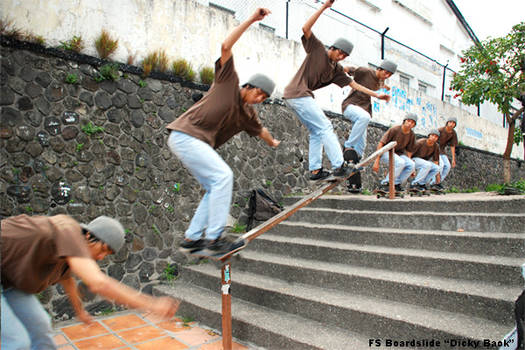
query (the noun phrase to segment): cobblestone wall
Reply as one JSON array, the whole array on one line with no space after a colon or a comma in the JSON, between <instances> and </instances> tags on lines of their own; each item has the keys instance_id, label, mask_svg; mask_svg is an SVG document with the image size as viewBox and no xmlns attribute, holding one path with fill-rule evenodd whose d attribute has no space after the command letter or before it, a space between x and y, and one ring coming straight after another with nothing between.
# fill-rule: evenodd
<instances>
[{"instance_id":1,"label":"cobblestone wall","mask_svg":"<svg viewBox=\"0 0 525 350\"><path fill-rule=\"evenodd\" d=\"M125 73L116 81L97 82L92 78L98 74L96 66L65 58L56 50L36 52L3 45L1 49L0 98L1 111L0 118L0 215L4 217L25 213L31 215L53 215L66 212L81 222L87 222L102 214L118 218L126 228L126 244L119 253L100 262L101 268L113 278L148 293L156 282L164 278L166 267L185 260L175 249L202 195L202 189L169 151L165 144L168 134L164 126L190 107L203 92L203 86L152 79L141 80L139 75ZM232 217L243 223L250 190L262 186L279 201L287 195L307 192L315 186L306 181L308 134L293 114L277 100L257 107L263 123L282 144L276 149L270 149L263 141L240 133L218 151L232 168L235 176ZM458 166L450 175L448 185L466 188L501 182L501 156L459 147ZM72 310L61 287L53 287L40 294L41 300L55 318L66 318L72 316ZM93 296L81 285L89 311L105 310L113 306ZM367 153L371 153L385 129L373 125L369 127ZM329 115L341 140L347 135L350 124L335 115ZM363 177L365 187L372 188L379 178L367 168ZM513 179L525 178L524 168L513 162ZM65 83L69 74L78 76L78 84ZM135 72L137 67L127 67L124 71ZM90 58L83 56L81 61L89 62ZM345 188L341 185L337 191L344 192Z\"/></svg>"}]
</instances>

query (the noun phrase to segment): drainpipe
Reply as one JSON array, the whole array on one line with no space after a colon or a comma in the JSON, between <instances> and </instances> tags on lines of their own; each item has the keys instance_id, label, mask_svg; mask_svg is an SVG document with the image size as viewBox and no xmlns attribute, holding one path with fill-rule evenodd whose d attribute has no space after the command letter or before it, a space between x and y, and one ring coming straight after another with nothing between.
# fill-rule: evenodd
<instances>
[{"instance_id":1,"label":"drainpipe","mask_svg":"<svg viewBox=\"0 0 525 350\"><path fill-rule=\"evenodd\" d=\"M289 25L288 21L289 11L289 0L287 0L286 3L286 39L288 39L288 29Z\"/></svg>"},{"instance_id":2,"label":"drainpipe","mask_svg":"<svg viewBox=\"0 0 525 350\"><path fill-rule=\"evenodd\" d=\"M389 28L388 26L381 34L381 59L384 59L384 40L386 32L390 29Z\"/></svg>"},{"instance_id":3,"label":"drainpipe","mask_svg":"<svg viewBox=\"0 0 525 350\"><path fill-rule=\"evenodd\" d=\"M448 66L448 60L447 62L443 69L442 87L442 93L441 100L444 101L445 87L446 71L446 70Z\"/></svg>"}]
</instances>

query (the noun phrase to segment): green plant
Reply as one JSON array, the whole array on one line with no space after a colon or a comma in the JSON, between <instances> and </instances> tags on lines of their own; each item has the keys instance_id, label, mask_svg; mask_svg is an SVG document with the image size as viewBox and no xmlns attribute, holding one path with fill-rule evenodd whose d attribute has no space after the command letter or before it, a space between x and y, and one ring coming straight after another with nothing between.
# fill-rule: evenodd
<instances>
[{"instance_id":1,"label":"green plant","mask_svg":"<svg viewBox=\"0 0 525 350\"><path fill-rule=\"evenodd\" d=\"M266 182L265 182L267 187L270 187L272 185L272 181L268 180L266 180Z\"/></svg>"},{"instance_id":2,"label":"green plant","mask_svg":"<svg viewBox=\"0 0 525 350\"><path fill-rule=\"evenodd\" d=\"M146 87L147 85L147 83L145 81L141 80L140 79L138 83L140 87Z\"/></svg>"},{"instance_id":3,"label":"green plant","mask_svg":"<svg viewBox=\"0 0 525 350\"><path fill-rule=\"evenodd\" d=\"M214 79L214 69L211 67L203 67L200 71L199 73L201 82L204 84L210 85L213 83Z\"/></svg>"},{"instance_id":4,"label":"green plant","mask_svg":"<svg viewBox=\"0 0 525 350\"><path fill-rule=\"evenodd\" d=\"M160 236L161 234L160 230L158 228L154 223L152 226L153 231L158 235Z\"/></svg>"},{"instance_id":5,"label":"green plant","mask_svg":"<svg viewBox=\"0 0 525 350\"><path fill-rule=\"evenodd\" d=\"M40 35L36 35L31 33L27 33L23 35L23 40L27 41L28 42L39 44L43 46L45 45L45 39Z\"/></svg>"},{"instance_id":6,"label":"green plant","mask_svg":"<svg viewBox=\"0 0 525 350\"><path fill-rule=\"evenodd\" d=\"M238 223L235 223L231 230L231 232L236 233L242 233L246 232L246 225L242 225L237 222Z\"/></svg>"},{"instance_id":7,"label":"green plant","mask_svg":"<svg viewBox=\"0 0 525 350\"><path fill-rule=\"evenodd\" d=\"M185 327L189 327L189 324L192 322L194 322L194 319L192 317L188 317L182 316L180 318L183 323L184 328Z\"/></svg>"},{"instance_id":8,"label":"green plant","mask_svg":"<svg viewBox=\"0 0 525 350\"><path fill-rule=\"evenodd\" d=\"M168 68L168 58L164 50L158 50L154 52L147 55L142 62L143 74L144 77L147 77L152 71L156 70L161 72L165 72Z\"/></svg>"},{"instance_id":9,"label":"green plant","mask_svg":"<svg viewBox=\"0 0 525 350\"><path fill-rule=\"evenodd\" d=\"M523 127L523 122L522 120L522 124L520 127L516 127L514 134L514 142L516 145L520 145L521 142L523 137L522 135L523 135L522 129Z\"/></svg>"},{"instance_id":10,"label":"green plant","mask_svg":"<svg viewBox=\"0 0 525 350\"><path fill-rule=\"evenodd\" d=\"M180 184L179 183L175 183L171 189L172 192L176 193L180 192L181 188Z\"/></svg>"},{"instance_id":11,"label":"green plant","mask_svg":"<svg viewBox=\"0 0 525 350\"><path fill-rule=\"evenodd\" d=\"M94 79L95 81L100 82L104 80L110 80L114 81L119 79L119 64L117 63L110 63L103 65L99 68L99 70L98 77L97 75Z\"/></svg>"},{"instance_id":12,"label":"green plant","mask_svg":"<svg viewBox=\"0 0 525 350\"><path fill-rule=\"evenodd\" d=\"M362 189L362 190L361 194L366 195L372 195L373 193L367 189Z\"/></svg>"},{"instance_id":13,"label":"green plant","mask_svg":"<svg viewBox=\"0 0 525 350\"><path fill-rule=\"evenodd\" d=\"M187 60L183 59L176 59L172 64L172 70L174 74L184 79L189 81L193 81L195 78L196 74L191 65Z\"/></svg>"},{"instance_id":14,"label":"green plant","mask_svg":"<svg viewBox=\"0 0 525 350\"><path fill-rule=\"evenodd\" d=\"M177 269L176 265L173 264L171 265L166 266L163 272L165 279L170 282L174 280L178 277L176 274L177 273Z\"/></svg>"},{"instance_id":15,"label":"green plant","mask_svg":"<svg viewBox=\"0 0 525 350\"><path fill-rule=\"evenodd\" d=\"M132 233L130 229L125 229L124 231L126 235L131 234Z\"/></svg>"},{"instance_id":16,"label":"green plant","mask_svg":"<svg viewBox=\"0 0 525 350\"><path fill-rule=\"evenodd\" d=\"M118 39L116 40L112 39L108 32L104 28L101 33L95 42L95 46L100 58L104 59L108 58L115 52L118 47Z\"/></svg>"},{"instance_id":17,"label":"green plant","mask_svg":"<svg viewBox=\"0 0 525 350\"><path fill-rule=\"evenodd\" d=\"M69 84L77 84L79 83L79 79L77 75L73 73L71 73L66 76L65 82Z\"/></svg>"},{"instance_id":18,"label":"green plant","mask_svg":"<svg viewBox=\"0 0 525 350\"><path fill-rule=\"evenodd\" d=\"M59 42L61 43L60 48L64 50L74 51L75 52L79 53L84 47L84 45L83 40L81 36L72 36L74 37L69 40L64 42L63 41Z\"/></svg>"},{"instance_id":19,"label":"green plant","mask_svg":"<svg viewBox=\"0 0 525 350\"><path fill-rule=\"evenodd\" d=\"M89 136L93 135L97 133L105 131L104 130L104 128L99 126L95 126L92 122L88 122L90 123L86 124L83 126L81 128L82 131Z\"/></svg>"},{"instance_id":20,"label":"green plant","mask_svg":"<svg viewBox=\"0 0 525 350\"><path fill-rule=\"evenodd\" d=\"M149 209L148 210L149 213L153 212L154 209L155 211L156 205L151 205Z\"/></svg>"},{"instance_id":21,"label":"green plant","mask_svg":"<svg viewBox=\"0 0 525 350\"><path fill-rule=\"evenodd\" d=\"M28 206L25 207L25 211L28 213L32 213L33 212L33 208L32 207L28 205Z\"/></svg>"},{"instance_id":22,"label":"green plant","mask_svg":"<svg viewBox=\"0 0 525 350\"><path fill-rule=\"evenodd\" d=\"M168 206L166 209L168 212L172 213L176 210L175 209L173 206L169 205Z\"/></svg>"},{"instance_id":23,"label":"green plant","mask_svg":"<svg viewBox=\"0 0 525 350\"><path fill-rule=\"evenodd\" d=\"M3 17L0 21L0 34L4 36L11 37L18 40L23 40L23 35L22 31L18 28L14 26L13 21L13 20L7 17Z\"/></svg>"},{"instance_id":24,"label":"green plant","mask_svg":"<svg viewBox=\"0 0 525 350\"><path fill-rule=\"evenodd\" d=\"M447 190L446 191L446 192L453 193L460 193L460 191L457 187L453 186L451 187Z\"/></svg>"},{"instance_id":25,"label":"green plant","mask_svg":"<svg viewBox=\"0 0 525 350\"><path fill-rule=\"evenodd\" d=\"M99 315L104 316L110 315L114 313L115 312L117 311L113 308L106 308L108 309L104 309L100 311L99 310Z\"/></svg>"}]
</instances>

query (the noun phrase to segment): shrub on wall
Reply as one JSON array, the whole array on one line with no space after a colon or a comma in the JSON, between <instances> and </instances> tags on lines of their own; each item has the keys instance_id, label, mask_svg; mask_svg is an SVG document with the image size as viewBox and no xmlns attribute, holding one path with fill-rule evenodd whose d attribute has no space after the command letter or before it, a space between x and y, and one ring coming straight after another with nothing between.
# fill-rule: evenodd
<instances>
[{"instance_id":1,"label":"shrub on wall","mask_svg":"<svg viewBox=\"0 0 525 350\"><path fill-rule=\"evenodd\" d=\"M61 48L65 50L73 51L79 53L84 47L84 45L83 40L81 36L73 36L70 40L63 42L59 42L61 43L60 48Z\"/></svg>"},{"instance_id":2,"label":"shrub on wall","mask_svg":"<svg viewBox=\"0 0 525 350\"><path fill-rule=\"evenodd\" d=\"M115 52L118 47L118 39L116 40L112 39L108 32L104 28L100 35L95 42L95 46L100 58L104 59L108 58Z\"/></svg>"},{"instance_id":3,"label":"shrub on wall","mask_svg":"<svg viewBox=\"0 0 525 350\"><path fill-rule=\"evenodd\" d=\"M194 81L196 74L191 65L187 60L183 59L176 59L172 64L172 70L174 74L186 80L190 81Z\"/></svg>"},{"instance_id":4,"label":"shrub on wall","mask_svg":"<svg viewBox=\"0 0 525 350\"><path fill-rule=\"evenodd\" d=\"M204 67L200 70L199 75L200 73L200 79L203 84L206 84L211 85L214 80L214 69L211 67Z\"/></svg>"}]
</instances>

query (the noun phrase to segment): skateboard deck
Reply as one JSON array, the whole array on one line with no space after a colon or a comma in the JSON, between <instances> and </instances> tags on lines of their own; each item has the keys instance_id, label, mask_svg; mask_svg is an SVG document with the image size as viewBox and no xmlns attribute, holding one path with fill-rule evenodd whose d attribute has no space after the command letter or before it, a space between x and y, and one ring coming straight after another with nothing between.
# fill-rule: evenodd
<instances>
[{"instance_id":1,"label":"skateboard deck","mask_svg":"<svg viewBox=\"0 0 525 350\"><path fill-rule=\"evenodd\" d=\"M432 194L439 195L444 195L447 194L443 191L445 190L432 189L431 187L430 191Z\"/></svg>"},{"instance_id":2,"label":"skateboard deck","mask_svg":"<svg viewBox=\"0 0 525 350\"><path fill-rule=\"evenodd\" d=\"M420 197L426 195L426 196L430 196L430 192L428 190L424 190L410 189L409 187L408 192L411 197L413 196L417 196Z\"/></svg>"},{"instance_id":3,"label":"skateboard deck","mask_svg":"<svg viewBox=\"0 0 525 350\"><path fill-rule=\"evenodd\" d=\"M378 198L388 197L390 192L379 189L374 189L373 192L376 196ZM404 192L395 191L395 196L400 198L404 198Z\"/></svg>"},{"instance_id":4,"label":"skateboard deck","mask_svg":"<svg viewBox=\"0 0 525 350\"><path fill-rule=\"evenodd\" d=\"M208 258L225 263L234 255L243 249L253 240L260 235L261 235L288 218L300 209L314 201L362 169L367 165L373 162L376 157L394 148L397 143L393 141L376 151L360 162L356 164L353 170L345 177L320 180L325 183L322 186L285 209L276 215L252 229L240 237L237 241L243 240L244 245L223 255L210 255L203 251L197 251L190 254L195 256ZM385 192L387 196L389 194Z\"/></svg>"},{"instance_id":5,"label":"skateboard deck","mask_svg":"<svg viewBox=\"0 0 525 350\"><path fill-rule=\"evenodd\" d=\"M204 250L200 250L190 253L190 255L198 257L207 258L218 261L223 261L239 252L246 247L247 243L246 241L245 241L241 238L235 241L238 242L244 241L243 245L233 250L226 253L212 254L208 252L210 251Z\"/></svg>"},{"instance_id":6,"label":"skateboard deck","mask_svg":"<svg viewBox=\"0 0 525 350\"><path fill-rule=\"evenodd\" d=\"M347 188L349 192L354 193L360 193L362 187L361 174L360 170L353 175L348 178L347 184ZM360 158L356 151L352 149L349 149L344 152L343 156L345 161L355 164L359 162Z\"/></svg>"}]
</instances>

